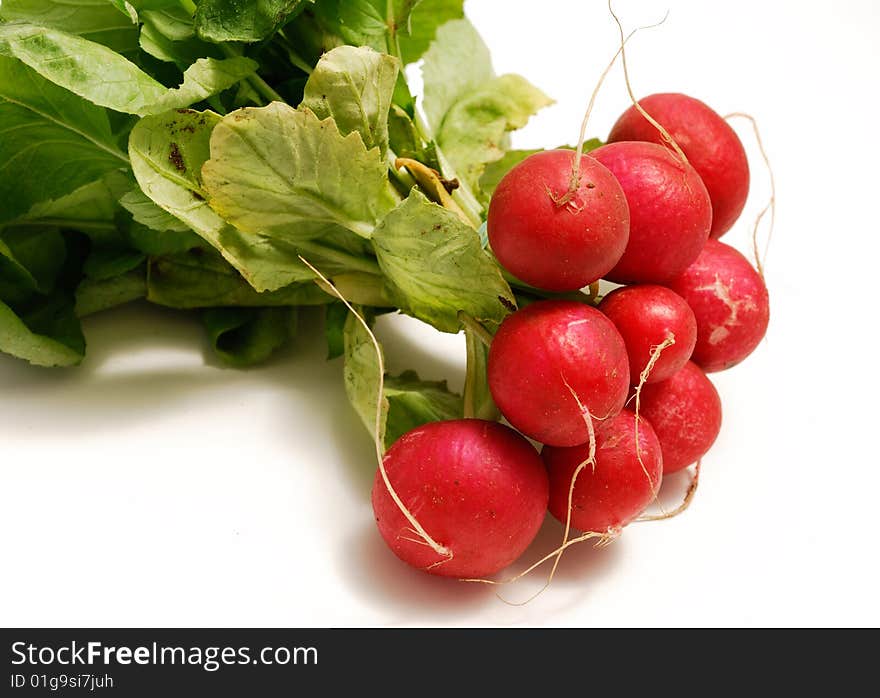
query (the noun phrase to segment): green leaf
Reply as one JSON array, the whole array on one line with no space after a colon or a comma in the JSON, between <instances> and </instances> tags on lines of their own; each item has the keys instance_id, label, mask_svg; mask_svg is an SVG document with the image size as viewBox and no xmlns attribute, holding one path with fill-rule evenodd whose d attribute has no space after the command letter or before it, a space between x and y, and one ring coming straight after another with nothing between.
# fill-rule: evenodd
<instances>
[{"instance_id":1,"label":"green leaf","mask_svg":"<svg viewBox=\"0 0 880 698\"><path fill-rule=\"evenodd\" d=\"M4 303L0 302L0 351L28 361L33 364L46 367L71 366L81 363L85 350L85 341L71 301L59 296L41 301L19 315Z\"/></svg>"},{"instance_id":2,"label":"green leaf","mask_svg":"<svg viewBox=\"0 0 880 698\"><path fill-rule=\"evenodd\" d=\"M257 64L248 58L236 57L220 60L209 58L200 59L184 71L182 86L172 89L167 88L118 53L102 45L62 31L28 24L0 24L0 41L4 42L9 52L48 80L86 99L94 104L125 113L141 115L157 114L171 109L185 107L227 89L255 72Z\"/></svg>"},{"instance_id":3,"label":"green leaf","mask_svg":"<svg viewBox=\"0 0 880 698\"><path fill-rule=\"evenodd\" d=\"M100 179L89 183L64 196L55 199L43 201L34 206L19 221L38 221L72 229L87 229L94 224L112 224L117 212L117 201L123 191L132 186L131 174L115 171Z\"/></svg>"},{"instance_id":4,"label":"green leaf","mask_svg":"<svg viewBox=\"0 0 880 698\"><path fill-rule=\"evenodd\" d=\"M442 331L455 333L461 330L457 312L462 311L481 321L499 323L514 307L514 297L498 266L483 250L477 232L462 221L456 214L433 203L414 189L409 197L385 218L375 231L373 242L380 266L387 279L395 303L405 312L427 322Z\"/></svg>"},{"instance_id":5,"label":"green leaf","mask_svg":"<svg viewBox=\"0 0 880 698\"><path fill-rule=\"evenodd\" d=\"M133 248L149 256L166 256L186 252L197 248L209 249L208 244L200 237L188 228L182 231L171 230L159 231L132 220L126 231L128 244Z\"/></svg>"},{"instance_id":6,"label":"green leaf","mask_svg":"<svg viewBox=\"0 0 880 698\"><path fill-rule=\"evenodd\" d=\"M0 134L13 134L0 136L0 224L25 213L36 204L62 197L128 164L127 159L118 149L105 111L48 82L18 61L0 55Z\"/></svg>"},{"instance_id":7,"label":"green leaf","mask_svg":"<svg viewBox=\"0 0 880 698\"><path fill-rule=\"evenodd\" d=\"M227 364L237 367L248 367L264 362L288 341L295 332L297 316L295 308L217 308L206 310L202 316L213 350Z\"/></svg>"},{"instance_id":8,"label":"green leaf","mask_svg":"<svg viewBox=\"0 0 880 698\"><path fill-rule=\"evenodd\" d=\"M447 23L438 30L436 40L425 56L423 71L425 87L425 110L438 144L456 171L470 185L476 189L486 164L502 158L506 149L506 134L525 125L532 114L553 103L549 98L523 78L514 74L494 77L488 50L471 24L464 19Z\"/></svg>"},{"instance_id":9,"label":"green leaf","mask_svg":"<svg viewBox=\"0 0 880 698\"><path fill-rule=\"evenodd\" d=\"M119 198L119 202L121 206L131 213L135 221L155 231L164 232L182 232L191 230L187 225L156 205L140 188L136 187Z\"/></svg>"},{"instance_id":10,"label":"green leaf","mask_svg":"<svg viewBox=\"0 0 880 698\"><path fill-rule=\"evenodd\" d=\"M130 17L121 15L107 0L3 0L0 10L0 18L10 21L25 22L46 27L56 28L94 42L100 43L121 54L133 53L137 50L138 36L137 26L132 21Z\"/></svg>"},{"instance_id":11,"label":"green leaf","mask_svg":"<svg viewBox=\"0 0 880 698\"><path fill-rule=\"evenodd\" d=\"M379 394L379 382L380 372L376 349L368 333L354 314L349 313L344 328L344 382L346 393L350 403L360 418L368 432L384 446L385 440L385 426L388 414L388 400ZM376 415L380 404L382 412L376 434Z\"/></svg>"},{"instance_id":12,"label":"green leaf","mask_svg":"<svg viewBox=\"0 0 880 698\"><path fill-rule=\"evenodd\" d=\"M356 46L366 45L381 51L392 53L398 37L409 32L410 13L419 0L320 0L315 9L315 15L320 26L326 31L337 34L344 43Z\"/></svg>"},{"instance_id":13,"label":"green leaf","mask_svg":"<svg viewBox=\"0 0 880 698\"><path fill-rule=\"evenodd\" d=\"M466 20L457 20L446 23L437 30L435 40L425 55L423 68L424 90L423 107L427 118L436 135L441 129L446 115L459 100L468 95L477 92L496 78L488 48L474 27Z\"/></svg>"},{"instance_id":14,"label":"green leaf","mask_svg":"<svg viewBox=\"0 0 880 698\"><path fill-rule=\"evenodd\" d=\"M211 131L221 119L216 113L185 110L142 119L132 131L128 146L132 168L142 191L163 210L180 220L221 253L257 291L276 290L296 281L312 280L312 273L299 263L294 254L261 235L244 235L230 225L207 204L200 173L203 164L208 160Z\"/></svg>"},{"instance_id":15,"label":"green leaf","mask_svg":"<svg viewBox=\"0 0 880 698\"><path fill-rule=\"evenodd\" d=\"M463 404L462 397L449 391L446 382L432 382L422 381L414 371L407 371L397 377L387 376L385 383L385 394L389 404L385 435L385 443L387 448L404 434L417 427L430 422L460 419L463 414Z\"/></svg>"},{"instance_id":16,"label":"green leaf","mask_svg":"<svg viewBox=\"0 0 880 698\"><path fill-rule=\"evenodd\" d=\"M142 24L139 43L143 51L160 60L174 63L182 70L200 58L207 57L221 58L222 54L217 46L205 42L197 38L193 17L179 5L160 9L146 10L140 13Z\"/></svg>"},{"instance_id":17,"label":"green leaf","mask_svg":"<svg viewBox=\"0 0 880 698\"><path fill-rule=\"evenodd\" d=\"M259 233L293 243L318 237L330 227L343 227L368 239L376 224L395 205L395 196L387 177L387 166L377 149L367 150L358 132L342 137L332 119L320 120L309 110L298 110L277 102L262 108L247 108L228 114L214 129L210 141L211 158L201 169L212 208L244 233Z\"/></svg>"},{"instance_id":18,"label":"green leaf","mask_svg":"<svg viewBox=\"0 0 880 698\"><path fill-rule=\"evenodd\" d=\"M463 8L464 0L421 0L415 6L409 19L409 33L400 36L401 56L404 63L408 64L419 60L428 49L435 37L438 28L447 22L464 16Z\"/></svg>"},{"instance_id":19,"label":"green leaf","mask_svg":"<svg viewBox=\"0 0 880 698\"><path fill-rule=\"evenodd\" d=\"M184 223L225 257L257 291L273 291L299 281L313 281L313 273L297 259L300 252L325 273L333 276L340 272L359 271L378 274L378 267L365 256L369 244L344 229L327 229L319 243L300 243L297 249L260 234L243 234L229 224L208 206L201 178L202 165L208 160L211 131L221 118L213 113L184 110L142 119L132 132L129 144L132 167L142 191L162 209ZM190 236L146 236L140 233L134 242L137 247L151 254L164 254L184 250L167 244L192 247ZM146 247L155 244L159 249Z\"/></svg>"},{"instance_id":20,"label":"green leaf","mask_svg":"<svg viewBox=\"0 0 880 698\"><path fill-rule=\"evenodd\" d=\"M91 250L83 268L83 272L88 278L98 281L105 281L127 273L139 267L146 260L142 252L115 248L102 248L98 247Z\"/></svg>"},{"instance_id":21,"label":"green leaf","mask_svg":"<svg viewBox=\"0 0 880 698\"><path fill-rule=\"evenodd\" d=\"M388 116L399 69L399 61L391 56L379 53L368 47L341 46L332 50L322 57L308 80L302 105L312 110L320 120L332 117L342 135L358 132L367 148L378 147L383 158L388 147Z\"/></svg>"},{"instance_id":22,"label":"green leaf","mask_svg":"<svg viewBox=\"0 0 880 698\"><path fill-rule=\"evenodd\" d=\"M461 397L449 392L445 382L422 382L415 372L408 371L397 377L389 376L385 377L385 389L382 398L382 414L379 427L379 438L384 447L388 447L404 433L427 422L461 418L463 410ZM353 314L349 314L344 327L345 360L344 365L344 382L349 401L370 434L375 435L377 403L379 399L379 366L375 347L363 326Z\"/></svg>"},{"instance_id":23,"label":"green leaf","mask_svg":"<svg viewBox=\"0 0 880 698\"><path fill-rule=\"evenodd\" d=\"M80 318L140 299L145 298L147 289L145 271L143 266L116 276L99 280L86 278L77 286L75 312Z\"/></svg>"},{"instance_id":24,"label":"green leaf","mask_svg":"<svg viewBox=\"0 0 880 698\"><path fill-rule=\"evenodd\" d=\"M0 276L5 282L25 291L49 294L53 288L66 256L66 246L63 237L57 229L52 227L14 227L0 232Z\"/></svg>"},{"instance_id":25,"label":"green leaf","mask_svg":"<svg viewBox=\"0 0 880 698\"><path fill-rule=\"evenodd\" d=\"M337 358L343 355L345 350L344 339L345 324L348 316L348 310L344 303L336 302L326 306L325 311L325 337L327 342L328 352L327 359L330 360Z\"/></svg>"},{"instance_id":26,"label":"green leaf","mask_svg":"<svg viewBox=\"0 0 880 698\"><path fill-rule=\"evenodd\" d=\"M155 259L150 266L148 278L148 300L157 304L181 309L232 306L255 307L309 305L320 305L331 302L332 298L311 281L295 283L275 291L258 292L217 255L200 250L193 250L188 253Z\"/></svg>"},{"instance_id":27,"label":"green leaf","mask_svg":"<svg viewBox=\"0 0 880 698\"><path fill-rule=\"evenodd\" d=\"M29 227L38 226L48 226L82 232L96 244L106 246L121 246L126 244L126 239L117 217L119 210L117 201L121 193L133 185L129 175L115 170L103 178L85 185L62 197L41 202L33 206L27 213L14 220L8 225Z\"/></svg>"},{"instance_id":28,"label":"green leaf","mask_svg":"<svg viewBox=\"0 0 880 698\"><path fill-rule=\"evenodd\" d=\"M258 42L271 36L306 7L306 3L314 0L200 0L195 17L198 34L203 39L217 43L232 41L247 42Z\"/></svg>"}]
</instances>

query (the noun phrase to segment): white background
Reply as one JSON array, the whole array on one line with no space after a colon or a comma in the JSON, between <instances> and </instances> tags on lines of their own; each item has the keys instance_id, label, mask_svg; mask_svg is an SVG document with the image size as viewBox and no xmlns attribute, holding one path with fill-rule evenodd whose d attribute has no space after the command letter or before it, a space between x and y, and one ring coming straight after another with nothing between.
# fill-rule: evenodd
<instances>
[{"instance_id":1,"label":"white background","mask_svg":"<svg viewBox=\"0 0 880 698\"><path fill-rule=\"evenodd\" d=\"M339 361L326 364L319 319L307 320L295 346L265 367L243 372L221 368L207 355L201 329L193 317L137 305L88 320L89 357L80 369L49 372L0 357L0 625L148 626L537 625L880 625L877 501L880 479L876 440L878 199L877 83L880 18L877 2L622 2L617 2L627 27L653 22L669 6L666 25L637 35L628 53L636 93L684 90L721 111L747 110L758 118L777 174L779 208L776 233L767 264L773 315L769 338L745 365L714 377L725 404L724 431L705 464L701 487L690 511L673 521L635 526L609 549L575 548L564 559L556 582L545 594L525 607L506 606L488 589L430 577L403 566L386 550L374 528L368 494L374 469L369 438L345 402ZM520 146L553 146L574 140L591 87L616 48L616 31L601 0L521 2L470 0L469 12L493 51L498 72L520 72L558 100L514 139ZM437 335L403 318L379 323L392 369L417 368L460 387L463 352L461 338ZM768 192L751 134L741 131L753 162L753 193L745 217L725 240L747 250L750 220ZM628 102L618 70L601 93L590 133L603 137ZM527 556L534 559L555 545L561 530L550 521ZM539 581L504 590L509 599L523 599ZM670 477L665 496L672 502L684 482Z\"/></svg>"}]
</instances>

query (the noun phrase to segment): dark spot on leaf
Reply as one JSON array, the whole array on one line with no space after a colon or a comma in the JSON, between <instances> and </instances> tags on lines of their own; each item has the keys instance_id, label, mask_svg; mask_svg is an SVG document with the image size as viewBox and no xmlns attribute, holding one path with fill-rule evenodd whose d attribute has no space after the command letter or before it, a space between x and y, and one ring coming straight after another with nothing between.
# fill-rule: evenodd
<instances>
[{"instance_id":1,"label":"dark spot on leaf","mask_svg":"<svg viewBox=\"0 0 880 698\"><path fill-rule=\"evenodd\" d=\"M437 231L441 230L443 226L441 226L443 225L438 223L433 226L433 230L436 231Z\"/></svg>"},{"instance_id":2,"label":"dark spot on leaf","mask_svg":"<svg viewBox=\"0 0 880 698\"><path fill-rule=\"evenodd\" d=\"M199 201L204 201L205 199L202 195L197 192L192 192L192 194L193 198Z\"/></svg>"},{"instance_id":3,"label":"dark spot on leaf","mask_svg":"<svg viewBox=\"0 0 880 698\"><path fill-rule=\"evenodd\" d=\"M517 309L515 303L503 296L498 296L499 302L507 309L511 312L515 312Z\"/></svg>"},{"instance_id":4,"label":"dark spot on leaf","mask_svg":"<svg viewBox=\"0 0 880 698\"><path fill-rule=\"evenodd\" d=\"M183 108L175 110L180 114L188 114L193 113L193 111L189 109Z\"/></svg>"},{"instance_id":5,"label":"dark spot on leaf","mask_svg":"<svg viewBox=\"0 0 880 698\"><path fill-rule=\"evenodd\" d=\"M180 172L186 172L186 166L179 148L178 144L173 141L170 145L169 162Z\"/></svg>"}]
</instances>

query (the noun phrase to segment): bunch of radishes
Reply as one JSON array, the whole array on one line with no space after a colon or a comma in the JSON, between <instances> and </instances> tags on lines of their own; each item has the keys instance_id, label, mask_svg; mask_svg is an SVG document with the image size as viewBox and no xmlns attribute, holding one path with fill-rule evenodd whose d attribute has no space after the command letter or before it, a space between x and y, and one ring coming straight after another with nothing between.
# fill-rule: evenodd
<instances>
[{"instance_id":1,"label":"bunch of radishes","mask_svg":"<svg viewBox=\"0 0 880 698\"><path fill-rule=\"evenodd\" d=\"M499 263L520 281L535 288L561 294L579 290L601 280L627 285L610 292L600 303L553 298L532 303L513 313L501 324L489 348L488 381L492 397L504 418L520 433L498 423L472 419L430 423L408 432L388 450L371 498L380 532L397 557L433 574L478 579L498 572L519 557L533 540L548 511L577 530L612 537L641 514L657 496L662 476L696 463L711 447L721 427L721 400L705 373L727 369L745 359L763 339L769 320L768 293L762 277L739 252L718 240L742 213L749 189L749 169L742 143L726 121L702 102L680 94L657 94L628 109L612 128L608 144L579 157L569 150L544 151L524 159L501 180L489 205L488 238ZM544 445L540 455L526 437Z\"/></svg>"}]
</instances>

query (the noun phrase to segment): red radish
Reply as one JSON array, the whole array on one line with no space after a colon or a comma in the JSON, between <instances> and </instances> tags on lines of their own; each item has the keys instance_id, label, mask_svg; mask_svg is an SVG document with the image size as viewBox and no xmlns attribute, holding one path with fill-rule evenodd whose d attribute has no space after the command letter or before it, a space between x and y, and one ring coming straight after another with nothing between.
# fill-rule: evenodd
<instances>
[{"instance_id":1,"label":"red radish","mask_svg":"<svg viewBox=\"0 0 880 698\"><path fill-rule=\"evenodd\" d=\"M602 419L616 415L623 407L627 397L629 381L629 362L623 340L612 322L597 310L585 304L572 301L538 301L512 314L502 323L491 345L488 360L488 382L493 399L505 418L516 428L539 442L556 446L575 446L589 441L589 432L579 401L593 417Z\"/></svg>"},{"instance_id":2,"label":"red radish","mask_svg":"<svg viewBox=\"0 0 880 698\"><path fill-rule=\"evenodd\" d=\"M560 292L580 289L598 280L614 267L626 247L629 231L629 214L625 197L616 179L606 168L589 156L582 156L577 189L568 196L575 153L567 150L552 150L531 155L508 172L497 186L489 207L487 229L492 250L501 264L518 279L538 288Z\"/></svg>"},{"instance_id":3,"label":"red radish","mask_svg":"<svg viewBox=\"0 0 880 698\"><path fill-rule=\"evenodd\" d=\"M748 195L750 176L746 153L738 136L722 117L701 101L683 94L668 93L651 95L638 102L646 112L666 129L682 150L705 184L712 202L713 218L711 236L716 239L729 230L742 212ZM664 144L663 135L632 106L621 116L611 130L608 142L633 141L645 141Z\"/></svg>"},{"instance_id":4,"label":"red radish","mask_svg":"<svg viewBox=\"0 0 880 698\"><path fill-rule=\"evenodd\" d=\"M622 142L604 145L590 154L608 168L620 183L626 196L630 213L630 233L629 242L622 257L605 278L620 283L657 283L666 281L685 270L697 257L709 237L712 221L712 208L708 192L695 169L661 146L643 142Z\"/></svg>"},{"instance_id":5,"label":"red radish","mask_svg":"<svg viewBox=\"0 0 880 698\"><path fill-rule=\"evenodd\" d=\"M720 432L722 417L721 402L717 390L701 369L692 362L688 362L683 369L664 382L644 386L641 394L640 415L650 423L659 440L663 456L663 472L668 475L696 462L709 450Z\"/></svg>"},{"instance_id":6,"label":"red radish","mask_svg":"<svg viewBox=\"0 0 880 698\"><path fill-rule=\"evenodd\" d=\"M636 418L633 412L625 410L615 417L598 425L596 429L595 467L588 465L578 473L571 501L571 526L582 531L602 533L618 531L637 517L654 500L662 479L663 463L660 443L650 424L644 419L640 420L638 431L639 453L636 448ZM544 447L542 457L549 473L550 485L549 509L551 514L564 523L567 519L572 478L579 465L589 458L589 445L567 448Z\"/></svg>"},{"instance_id":7,"label":"red radish","mask_svg":"<svg viewBox=\"0 0 880 698\"><path fill-rule=\"evenodd\" d=\"M548 498L548 479L539 455L528 441L508 427L484 420L466 419L429 423L411 430L398 439L386 453L383 461L390 483L401 500L431 537L451 552L451 558L441 556L421 540L392 498L378 471L372 493L373 508L380 533L393 552L407 564L437 575L462 578L485 577L498 572L519 557L533 540L544 519Z\"/></svg>"},{"instance_id":8,"label":"red radish","mask_svg":"<svg viewBox=\"0 0 880 698\"><path fill-rule=\"evenodd\" d=\"M633 384L639 383L641 373L646 369L656 348L670 337L675 342L662 350L648 375L646 383L657 383L665 380L680 370L691 357L697 338L697 323L693 312L683 298L665 287L654 285L644 285L620 288L607 295L598 307L615 325L624 339L630 363L630 379Z\"/></svg>"},{"instance_id":9,"label":"red radish","mask_svg":"<svg viewBox=\"0 0 880 698\"><path fill-rule=\"evenodd\" d=\"M669 283L670 288L683 297L694 311L698 329L696 345L692 359L707 372L717 372L734 366L751 354L765 336L769 321L769 295L763 279L745 257L735 249L719 241L711 240L696 261L682 274Z\"/></svg>"}]
</instances>

